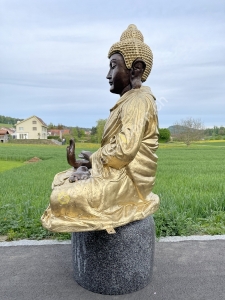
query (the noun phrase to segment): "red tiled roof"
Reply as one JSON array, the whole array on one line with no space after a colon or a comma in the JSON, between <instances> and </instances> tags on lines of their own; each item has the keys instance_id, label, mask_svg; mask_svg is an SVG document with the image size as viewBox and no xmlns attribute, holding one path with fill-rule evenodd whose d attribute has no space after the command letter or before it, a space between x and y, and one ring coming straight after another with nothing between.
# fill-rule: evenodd
<instances>
[{"instance_id":1,"label":"red tiled roof","mask_svg":"<svg viewBox=\"0 0 225 300\"><path fill-rule=\"evenodd\" d=\"M52 133L50 134L55 134L59 135L61 131L63 135L64 134L70 134L70 130L68 129L49 129L48 132Z\"/></svg>"},{"instance_id":2,"label":"red tiled roof","mask_svg":"<svg viewBox=\"0 0 225 300\"><path fill-rule=\"evenodd\" d=\"M8 131L9 134L13 134L15 131L15 129L11 128L2 127L1 129L0 127L0 130L4 130Z\"/></svg>"},{"instance_id":3,"label":"red tiled roof","mask_svg":"<svg viewBox=\"0 0 225 300\"><path fill-rule=\"evenodd\" d=\"M2 135L9 134L8 130L0 130L0 135Z\"/></svg>"}]
</instances>

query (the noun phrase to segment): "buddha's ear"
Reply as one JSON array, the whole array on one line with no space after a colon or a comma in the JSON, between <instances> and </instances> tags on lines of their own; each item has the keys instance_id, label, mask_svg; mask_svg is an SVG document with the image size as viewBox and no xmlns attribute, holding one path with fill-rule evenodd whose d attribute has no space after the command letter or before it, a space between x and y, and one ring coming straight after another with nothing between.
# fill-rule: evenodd
<instances>
[{"instance_id":1,"label":"buddha's ear","mask_svg":"<svg viewBox=\"0 0 225 300\"><path fill-rule=\"evenodd\" d=\"M133 89L134 88L140 88L142 83L141 80L143 74L145 70L146 66L145 62L142 59L138 58L132 63L132 67L130 71L130 81Z\"/></svg>"},{"instance_id":2,"label":"buddha's ear","mask_svg":"<svg viewBox=\"0 0 225 300\"><path fill-rule=\"evenodd\" d=\"M145 62L140 58L137 58L132 64L132 69L135 73L136 70L136 75L139 75L139 77L141 73L141 77L142 76L145 70L146 66Z\"/></svg>"}]
</instances>

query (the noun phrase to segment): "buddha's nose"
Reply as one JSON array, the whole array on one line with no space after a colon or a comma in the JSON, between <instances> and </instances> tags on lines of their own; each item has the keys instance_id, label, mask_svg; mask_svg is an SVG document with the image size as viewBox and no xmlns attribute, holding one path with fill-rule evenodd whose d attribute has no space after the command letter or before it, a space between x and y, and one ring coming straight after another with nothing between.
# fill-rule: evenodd
<instances>
[{"instance_id":1,"label":"buddha's nose","mask_svg":"<svg viewBox=\"0 0 225 300\"><path fill-rule=\"evenodd\" d=\"M111 77L111 72L109 71L106 77L106 79L110 79Z\"/></svg>"}]
</instances>

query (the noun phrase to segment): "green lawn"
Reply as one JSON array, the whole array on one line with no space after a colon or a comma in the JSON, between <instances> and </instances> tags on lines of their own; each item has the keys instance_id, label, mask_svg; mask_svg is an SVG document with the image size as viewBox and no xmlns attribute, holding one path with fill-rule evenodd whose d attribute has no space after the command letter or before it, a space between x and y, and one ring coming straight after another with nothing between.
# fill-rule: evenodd
<instances>
[{"instance_id":1,"label":"green lawn","mask_svg":"<svg viewBox=\"0 0 225 300\"><path fill-rule=\"evenodd\" d=\"M154 192L160 196L161 202L161 208L155 215L155 220L157 224L157 236L172 235L209 234L225 234L225 228L225 142L220 143L198 144L194 144L189 147L178 145L163 145L157 152L159 158L157 178Z\"/></svg>"},{"instance_id":2,"label":"green lawn","mask_svg":"<svg viewBox=\"0 0 225 300\"><path fill-rule=\"evenodd\" d=\"M201 234L225 234L225 163L225 141L197 143L187 147L182 144L161 144L157 152L159 159L157 177L154 192L160 196L161 206L158 212L154 215L156 227L157 236ZM66 160L66 146L0 144L0 166L18 162L21 166L13 169L9 169L0 173L0 235L8 235L8 239L25 238L39 239L52 237L63 238L68 238L70 234L55 234L48 232L41 226L40 217L48 204L51 191L51 183L55 174L69 167ZM99 145L89 144L77 144L76 150L77 154L83 149L93 151L97 149ZM35 156L43 160L32 164L24 164L23 162Z\"/></svg>"},{"instance_id":3,"label":"green lawn","mask_svg":"<svg viewBox=\"0 0 225 300\"><path fill-rule=\"evenodd\" d=\"M2 127L11 128L14 126L11 124L0 123L0 129Z\"/></svg>"},{"instance_id":4,"label":"green lawn","mask_svg":"<svg viewBox=\"0 0 225 300\"><path fill-rule=\"evenodd\" d=\"M0 161L0 172L3 172L7 170L22 166L23 164L22 162L14 161Z\"/></svg>"}]
</instances>

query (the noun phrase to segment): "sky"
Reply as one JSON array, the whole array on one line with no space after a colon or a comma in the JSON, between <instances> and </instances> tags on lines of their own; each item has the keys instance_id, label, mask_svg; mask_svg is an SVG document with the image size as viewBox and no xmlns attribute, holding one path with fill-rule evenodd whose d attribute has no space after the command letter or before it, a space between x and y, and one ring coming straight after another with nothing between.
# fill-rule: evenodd
<instances>
[{"instance_id":1,"label":"sky","mask_svg":"<svg viewBox=\"0 0 225 300\"><path fill-rule=\"evenodd\" d=\"M206 127L225 126L225 0L191 0L187 1L173 0L116 0L112 1L96 0L0 0L0 115L23 119L35 115L43 119L45 123L60 124L90 128L96 125L97 120L109 117L109 110L119 100L119 95L110 93L108 81L106 77L109 67L109 62L107 57L109 49L113 43L118 42L123 31L131 24L135 24L143 34L145 43L151 47L154 56L152 72L144 84L150 87L157 100L160 128L166 128L182 120L190 117L201 120Z\"/></svg>"}]
</instances>

